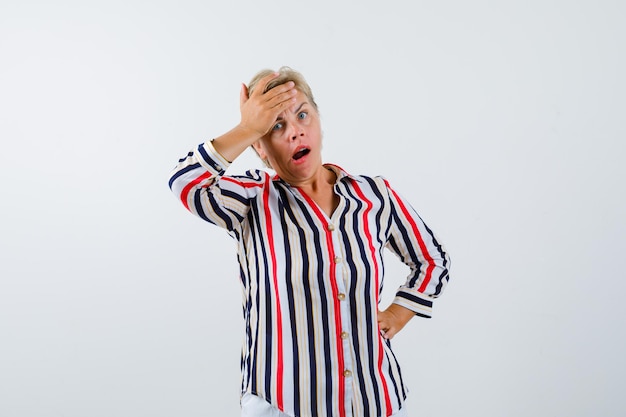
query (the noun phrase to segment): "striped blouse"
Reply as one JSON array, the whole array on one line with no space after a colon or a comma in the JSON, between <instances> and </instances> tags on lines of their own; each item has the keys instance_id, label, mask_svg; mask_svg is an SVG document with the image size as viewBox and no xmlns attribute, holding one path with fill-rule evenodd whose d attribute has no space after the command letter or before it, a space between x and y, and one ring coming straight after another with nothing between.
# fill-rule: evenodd
<instances>
[{"instance_id":1,"label":"striped blouse","mask_svg":"<svg viewBox=\"0 0 626 417\"><path fill-rule=\"evenodd\" d=\"M330 219L307 194L277 177L257 169L240 176L225 176L225 170L230 164L207 142L181 159L171 175L169 187L189 211L207 221L225 229L237 241L245 332L241 361L242 392L257 395L288 415L301 417L388 416L402 408L407 390L389 341L383 338L377 323L377 315L384 274L383 249L388 247L411 269L407 280L398 290L393 302L412 310L417 315L430 318L433 299L440 295L448 280L449 257L444 248L410 205L381 177L351 176L335 165L324 165L336 173L337 179L334 188L340 202Z\"/></svg>"}]
</instances>

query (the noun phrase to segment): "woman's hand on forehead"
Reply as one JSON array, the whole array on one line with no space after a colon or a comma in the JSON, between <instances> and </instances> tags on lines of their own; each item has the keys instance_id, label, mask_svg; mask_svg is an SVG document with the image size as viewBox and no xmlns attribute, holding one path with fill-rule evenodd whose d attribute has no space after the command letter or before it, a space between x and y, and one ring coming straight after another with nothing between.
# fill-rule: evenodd
<instances>
[{"instance_id":1,"label":"woman's hand on forehead","mask_svg":"<svg viewBox=\"0 0 626 417\"><path fill-rule=\"evenodd\" d=\"M241 119L239 127L247 130L261 137L268 133L281 113L295 104L297 91L295 88L295 84L291 81L278 85L263 93L266 87L279 74L273 73L261 79L251 95L246 85L242 85L240 96L240 105Z\"/></svg>"}]
</instances>

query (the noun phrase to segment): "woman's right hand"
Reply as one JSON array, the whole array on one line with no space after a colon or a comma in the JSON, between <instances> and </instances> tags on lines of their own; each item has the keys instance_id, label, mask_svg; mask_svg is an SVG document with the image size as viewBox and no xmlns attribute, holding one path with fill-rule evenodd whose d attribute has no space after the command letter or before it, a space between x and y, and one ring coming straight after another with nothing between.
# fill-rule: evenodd
<instances>
[{"instance_id":1,"label":"woman's right hand","mask_svg":"<svg viewBox=\"0 0 626 417\"><path fill-rule=\"evenodd\" d=\"M285 83L277 86L264 93L263 92L268 84L280 74L273 73L266 76L259 81L251 95L249 94L247 86L243 83L240 94L240 104L241 120L238 127L259 138L263 137L273 126L278 116L285 110L295 103L295 96L297 92L295 88L295 84L291 81Z\"/></svg>"}]
</instances>

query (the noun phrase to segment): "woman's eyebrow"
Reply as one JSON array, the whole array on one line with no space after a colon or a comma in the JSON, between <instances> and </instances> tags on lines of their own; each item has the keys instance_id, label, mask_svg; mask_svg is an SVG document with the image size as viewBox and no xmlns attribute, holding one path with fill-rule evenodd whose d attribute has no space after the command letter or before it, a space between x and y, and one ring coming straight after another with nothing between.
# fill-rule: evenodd
<instances>
[{"instance_id":1,"label":"woman's eyebrow","mask_svg":"<svg viewBox=\"0 0 626 417\"><path fill-rule=\"evenodd\" d=\"M309 102L305 101L300 104L300 105L294 112L294 114L298 113L306 103L307 105L308 103ZM284 119L283 117L279 115L276 119L276 121L279 121Z\"/></svg>"},{"instance_id":2,"label":"woman's eyebrow","mask_svg":"<svg viewBox=\"0 0 626 417\"><path fill-rule=\"evenodd\" d=\"M302 102L298 108L294 111L294 113L298 113L305 104L309 104L307 103L309 102L306 101Z\"/></svg>"}]
</instances>

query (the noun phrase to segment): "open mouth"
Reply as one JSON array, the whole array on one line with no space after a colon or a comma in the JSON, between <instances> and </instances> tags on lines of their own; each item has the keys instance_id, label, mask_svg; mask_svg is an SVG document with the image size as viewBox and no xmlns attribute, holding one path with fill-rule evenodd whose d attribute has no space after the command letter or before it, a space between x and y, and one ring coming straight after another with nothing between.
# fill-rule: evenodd
<instances>
[{"instance_id":1,"label":"open mouth","mask_svg":"<svg viewBox=\"0 0 626 417\"><path fill-rule=\"evenodd\" d=\"M292 156L293 160L298 160L310 153L310 149L306 148L301 148Z\"/></svg>"}]
</instances>

